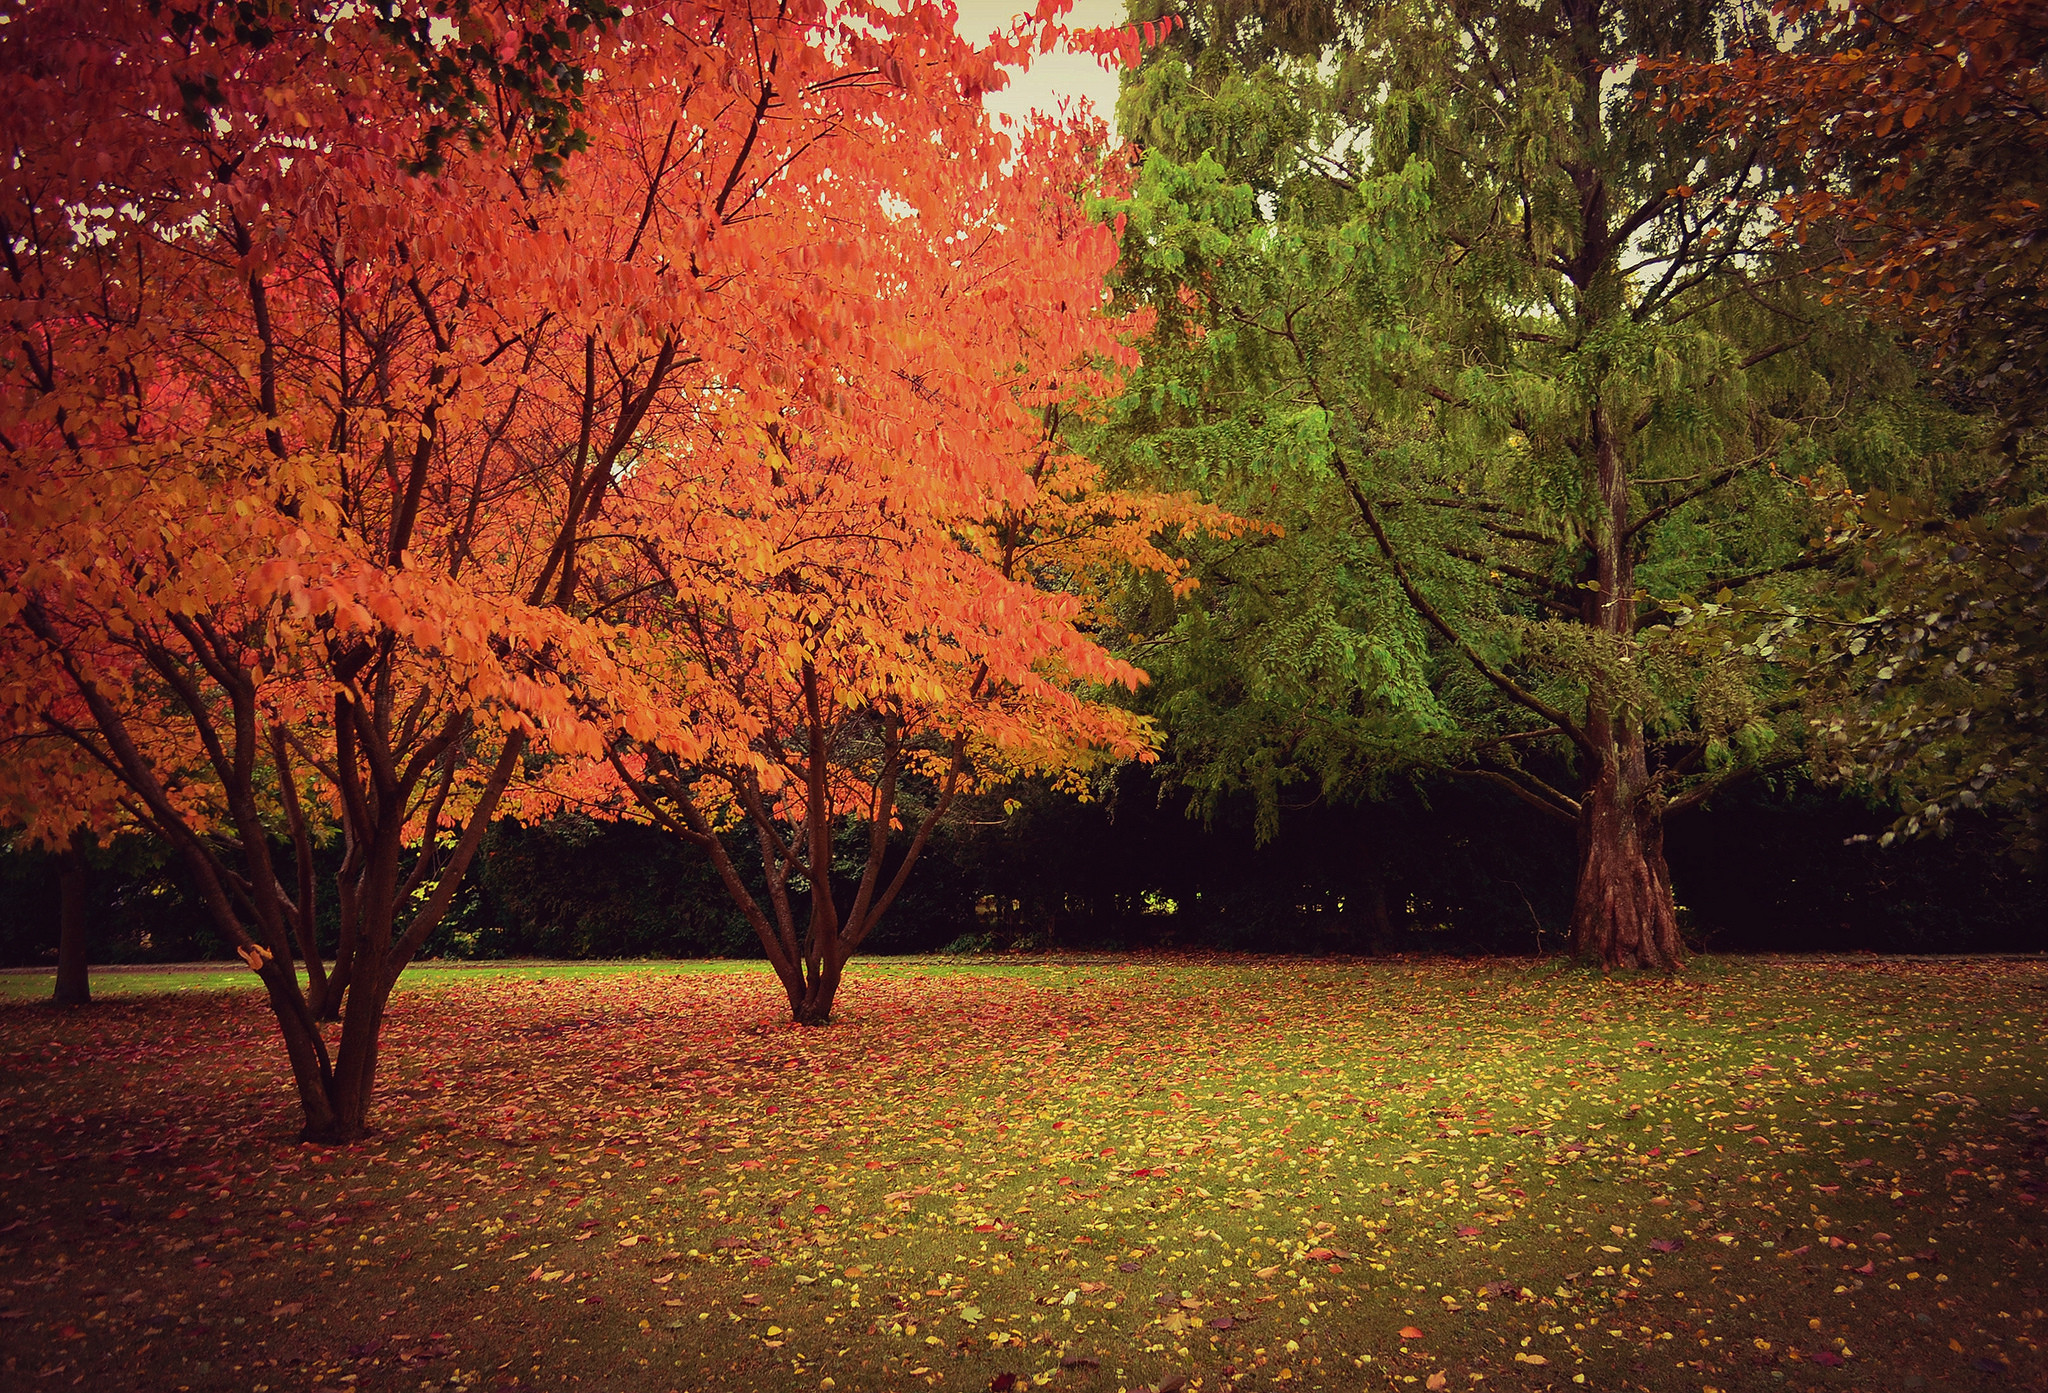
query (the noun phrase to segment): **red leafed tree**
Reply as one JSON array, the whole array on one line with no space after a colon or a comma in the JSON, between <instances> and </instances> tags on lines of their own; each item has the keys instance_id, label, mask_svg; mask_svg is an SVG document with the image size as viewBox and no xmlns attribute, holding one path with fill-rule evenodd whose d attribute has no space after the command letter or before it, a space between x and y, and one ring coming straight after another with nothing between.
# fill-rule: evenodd
<instances>
[{"instance_id":1,"label":"red leafed tree","mask_svg":"<svg viewBox=\"0 0 2048 1393\"><path fill-rule=\"evenodd\" d=\"M876 292L852 308L825 299L867 226L894 227L935 163L932 132L1036 35L1029 25L977 52L957 42L944 12L850 4L663 3L593 26L590 6L459 5L452 22L398 34L376 6L51 4L21 6L0 33L0 232L9 332L0 402L0 699L5 705L8 799L51 835L116 814L144 823L181 854L218 927L263 979L297 1086L308 1137L350 1138L367 1126L390 990L444 912L506 787L528 755L600 757L611 712L654 713L679 753L707 740L660 702L669 692L616 662L618 603L590 562L629 481L774 420L828 457L843 439L884 440L910 418L852 384L897 383L932 331L915 298ZM340 838L339 945L331 973L321 963L313 847ZM110 802L35 781L52 740L104 773ZM519 74L540 44L552 87Z\"/></svg>"},{"instance_id":2,"label":"red leafed tree","mask_svg":"<svg viewBox=\"0 0 2048 1393\"><path fill-rule=\"evenodd\" d=\"M1757 143L1800 182L1776 207L1792 235L1834 247L1824 273L1844 293L1915 335L1962 402L1994 409L2012 428L2006 448L2017 451L2021 434L2039 424L2043 389L2048 383L2048 105L2048 10L2035 0L1781 0L1769 9L1746 13L1723 62L1672 64L1668 99L1681 110L1708 112L1721 133Z\"/></svg>"},{"instance_id":3,"label":"red leafed tree","mask_svg":"<svg viewBox=\"0 0 2048 1393\"><path fill-rule=\"evenodd\" d=\"M1110 233L1085 217L1079 196L1098 175L1099 128L1036 126L1015 141L962 102L939 133L905 148L928 161L897 187L887 215L846 244L836 230L875 194L830 180L807 244L783 254L821 280L807 334L814 361L781 363L777 390L723 405L677 446L647 450L618 488L609 541L589 552L589 608L617 619L613 658L648 683L644 706L612 708L606 765L562 768L534 794L537 807L568 798L615 816L633 810L707 853L780 978L798 1023L827 1021L845 965L897 897L938 821L961 790L1029 772L1075 779L1097 760L1151 757L1150 729L1101 693L1143 678L1095 641L1107 584L1136 567L1181 577L1155 539L1172 527L1234 530L1237 521L1186 500L1111 490L1063 443L1063 421L1109 391L1131 327L1105 314L1101 285L1116 253ZM893 326L889 354L847 355L835 346L862 340L879 314ZM851 824L865 830L854 866L835 876L836 831ZM738 869L736 841L760 859L766 893L756 895ZM782 397L811 377L824 386Z\"/></svg>"}]
</instances>

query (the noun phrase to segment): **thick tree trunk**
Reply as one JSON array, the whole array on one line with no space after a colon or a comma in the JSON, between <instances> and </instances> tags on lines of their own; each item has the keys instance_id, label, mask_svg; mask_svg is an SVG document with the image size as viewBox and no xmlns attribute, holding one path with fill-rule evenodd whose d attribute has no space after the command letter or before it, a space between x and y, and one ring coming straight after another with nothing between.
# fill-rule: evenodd
<instances>
[{"instance_id":1,"label":"thick tree trunk","mask_svg":"<svg viewBox=\"0 0 2048 1393\"><path fill-rule=\"evenodd\" d=\"M348 994L338 1044L331 1057L310 1006L279 979L291 967L272 961L261 972L271 989L271 1003L283 1035L303 1113L302 1141L332 1144L356 1141L368 1133L390 985L373 990L389 976L372 963L358 964L357 987Z\"/></svg>"},{"instance_id":2,"label":"thick tree trunk","mask_svg":"<svg viewBox=\"0 0 2048 1393\"><path fill-rule=\"evenodd\" d=\"M60 917L58 959L53 1001L60 1005L85 1005L90 1003L87 939L86 902L90 887L89 871L82 848L75 843L62 854L60 862Z\"/></svg>"},{"instance_id":3,"label":"thick tree trunk","mask_svg":"<svg viewBox=\"0 0 2048 1393\"><path fill-rule=\"evenodd\" d=\"M1676 971L1685 959L1664 852L1661 815L1640 792L1640 782L1627 778L1625 768L1611 764L1601 769L1583 800L1579 831L1579 868L1572 924L1575 953L1604 967Z\"/></svg>"},{"instance_id":4,"label":"thick tree trunk","mask_svg":"<svg viewBox=\"0 0 2048 1393\"><path fill-rule=\"evenodd\" d=\"M1580 801L1578 878L1571 927L1576 954L1604 967L1677 971L1684 959L1662 839L1663 803L1649 776L1647 744L1640 717L1618 672L1614 684L1596 677L1589 695L1585 733L1592 775ZM1591 537L1594 573L1582 616L1589 629L1609 636L1618 651L1617 664L1630 662L1638 607L1627 451L1604 406L1596 400L1589 417L1589 478L1605 510ZM1583 278L1594 323L1603 322L1619 310L1620 280L1612 265ZM1588 219L1605 237L1605 213ZM1597 74L1589 78L1591 93L1598 94Z\"/></svg>"}]
</instances>

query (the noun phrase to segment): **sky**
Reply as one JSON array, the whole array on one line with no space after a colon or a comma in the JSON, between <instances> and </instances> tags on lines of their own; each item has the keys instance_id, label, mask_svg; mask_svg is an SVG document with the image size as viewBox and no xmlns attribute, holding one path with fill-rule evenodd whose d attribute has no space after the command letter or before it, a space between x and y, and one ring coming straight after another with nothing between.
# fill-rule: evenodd
<instances>
[{"instance_id":1,"label":"sky","mask_svg":"<svg viewBox=\"0 0 2048 1393\"><path fill-rule=\"evenodd\" d=\"M1092 100L1102 118L1114 128L1114 112L1118 90L1118 74L1103 68L1094 56L1071 54L1062 50L1039 57L1027 73L1013 76L1010 87L986 98L988 109L1021 117L1034 108L1052 110L1062 96ZM1013 15L1029 8L1012 0L957 0L959 17L956 29L966 38L979 44ZM1125 22L1126 0L1077 0L1066 24L1078 28L1120 26Z\"/></svg>"}]
</instances>

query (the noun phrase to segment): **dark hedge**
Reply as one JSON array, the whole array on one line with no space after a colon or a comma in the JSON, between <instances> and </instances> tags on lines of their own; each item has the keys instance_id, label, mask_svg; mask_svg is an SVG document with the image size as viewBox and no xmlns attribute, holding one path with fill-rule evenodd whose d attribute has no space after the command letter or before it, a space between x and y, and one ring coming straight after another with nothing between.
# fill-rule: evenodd
<instances>
[{"instance_id":1,"label":"dark hedge","mask_svg":"<svg viewBox=\"0 0 2048 1393\"><path fill-rule=\"evenodd\" d=\"M1286 812L1278 839L1256 847L1248 808L1224 808L1207 824L1184 815L1185 799L1130 768L1101 802L1026 790L1015 813L970 804L936 840L866 950L880 953L1017 947L1118 948L1169 946L1265 951L1528 953L1562 948L1571 890L1571 828L1542 821L1489 787L1452 782L1356 808L1309 807ZM1884 848L1853 838L1883 830L1890 813L1857 800L1796 785L1740 790L1670 826L1667 851L1693 946L1713 950L2030 951L2048 947L2039 885L2003 854L1994 828L1964 821L1949 838ZM759 948L702 853L647 828L567 816L537 827L498 823L428 955L467 958L756 956ZM228 957L175 864L143 845L95 855L91 911L94 962L169 961ZM54 961L57 914L55 859L21 852L0 856L0 961L17 966ZM849 836L837 873L852 875L859 850Z\"/></svg>"}]
</instances>

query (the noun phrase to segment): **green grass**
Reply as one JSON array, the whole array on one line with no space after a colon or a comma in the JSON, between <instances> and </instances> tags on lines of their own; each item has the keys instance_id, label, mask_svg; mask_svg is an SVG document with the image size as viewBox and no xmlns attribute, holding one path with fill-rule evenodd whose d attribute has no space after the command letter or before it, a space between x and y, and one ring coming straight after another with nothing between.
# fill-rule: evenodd
<instances>
[{"instance_id":1,"label":"green grass","mask_svg":"<svg viewBox=\"0 0 2048 1393\"><path fill-rule=\"evenodd\" d=\"M378 1137L356 1148L301 1148L274 1032L242 972L231 990L124 992L85 1012L17 1002L0 1010L0 1254L9 1275L0 1386L228 1389L986 1389L1004 1377L1088 1393L1186 1380L1188 1389L2003 1389L2043 1384L2048 964L1722 959L1683 980L1615 980L1528 964L1092 958L1026 963L920 959L860 964L827 1030L784 1025L773 979L747 964L515 965L412 973L393 1003Z\"/></svg>"},{"instance_id":2,"label":"green grass","mask_svg":"<svg viewBox=\"0 0 2048 1393\"><path fill-rule=\"evenodd\" d=\"M95 999L149 997L186 993L259 992L261 982L241 964L207 964L160 967L138 965L94 969L91 987ZM402 980L403 990L435 989L489 981L509 972L532 979L575 980L641 973L649 969L647 962L565 962L521 960L483 963L433 961L414 963ZM48 1001L54 986L54 969L0 970L0 1001ZM691 965L698 971L752 971L752 965L738 962L709 962Z\"/></svg>"}]
</instances>

